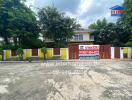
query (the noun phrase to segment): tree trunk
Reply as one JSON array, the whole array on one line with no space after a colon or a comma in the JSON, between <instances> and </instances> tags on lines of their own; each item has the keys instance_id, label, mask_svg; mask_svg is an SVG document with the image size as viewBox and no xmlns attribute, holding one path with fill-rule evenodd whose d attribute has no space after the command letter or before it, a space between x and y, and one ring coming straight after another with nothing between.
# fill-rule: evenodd
<instances>
[{"instance_id":1,"label":"tree trunk","mask_svg":"<svg viewBox=\"0 0 132 100\"><path fill-rule=\"evenodd\" d=\"M14 44L16 47L17 45L17 38L15 37L13 38Z\"/></svg>"},{"instance_id":2,"label":"tree trunk","mask_svg":"<svg viewBox=\"0 0 132 100\"><path fill-rule=\"evenodd\" d=\"M44 60L46 60L46 54L44 54Z\"/></svg>"}]
</instances>

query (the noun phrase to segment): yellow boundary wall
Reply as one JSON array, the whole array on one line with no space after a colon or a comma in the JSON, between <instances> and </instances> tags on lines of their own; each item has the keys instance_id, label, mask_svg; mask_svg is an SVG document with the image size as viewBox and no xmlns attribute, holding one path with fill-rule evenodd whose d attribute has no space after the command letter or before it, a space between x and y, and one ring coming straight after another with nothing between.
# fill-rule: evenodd
<instances>
[{"instance_id":1,"label":"yellow boundary wall","mask_svg":"<svg viewBox=\"0 0 132 100\"><path fill-rule=\"evenodd\" d=\"M60 48L60 56L59 57L60 57L60 59L67 60L68 59L68 48ZM32 56L32 49L24 49L24 55L23 55L24 59L28 59L28 58L31 58L35 56ZM4 53L5 55L4 56L5 56L5 60L9 60L13 58L16 58L13 56L13 57L11 56L11 50L4 50L5 53ZM48 50L46 56L47 59L50 59L54 57L55 57L53 53L53 48L48 48ZM43 59L44 58L43 53L41 52L41 49L38 49L38 56L35 57L35 58ZM1 59L1 56L0 56L0 59ZM17 57L17 56L16 57Z\"/></svg>"},{"instance_id":2,"label":"yellow boundary wall","mask_svg":"<svg viewBox=\"0 0 132 100\"><path fill-rule=\"evenodd\" d=\"M132 47L120 47L120 59L132 59ZM115 59L115 49L114 48L116 47L111 47L111 59Z\"/></svg>"},{"instance_id":3,"label":"yellow boundary wall","mask_svg":"<svg viewBox=\"0 0 132 100\"><path fill-rule=\"evenodd\" d=\"M119 47L123 49L119 49L123 51L121 52L120 50L120 59L127 59L125 58L130 59L132 59L132 47ZM32 49L24 49L24 56L23 54L24 59L33 58L31 57L42 59L44 58L43 53L42 54L41 49L38 49L38 56L34 57L33 55L32 57ZM60 48L60 56L59 54L60 59L67 60L69 59L69 53L68 48ZM19 58L17 56L15 57L13 56L12 58L11 54L11 50L4 50L4 60L11 60L13 57L14 59ZM46 58L48 59L52 59L53 57L57 57L55 56L54 56L53 52L53 48L48 48L48 53L47 51ZM113 55L112 57L112 53L114 53L114 48L113 50L112 48L111 55L111 59L114 59L114 54ZM2 58L0 54L0 56L0 61Z\"/></svg>"}]
</instances>

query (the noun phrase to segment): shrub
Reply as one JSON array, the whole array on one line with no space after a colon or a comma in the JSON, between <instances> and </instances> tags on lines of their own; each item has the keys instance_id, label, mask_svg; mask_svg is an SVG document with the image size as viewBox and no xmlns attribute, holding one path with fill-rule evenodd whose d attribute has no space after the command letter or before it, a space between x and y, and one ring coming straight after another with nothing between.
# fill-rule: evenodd
<instances>
[{"instance_id":1,"label":"shrub","mask_svg":"<svg viewBox=\"0 0 132 100\"><path fill-rule=\"evenodd\" d=\"M44 60L46 60L46 56L47 52L48 51L46 47L42 47L41 49L41 53L42 52L44 56Z\"/></svg>"},{"instance_id":2,"label":"shrub","mask_svg":"<svg viewBox=\"0 0 132 100\"><path fill-rule=\"evenodd\" d=\"M25 60L25 61L32 62L32 58L31 57L27 57Z\"/></svg>"},{"instance_id":3,"label":"shrub","mask_svg":"<svg viewBox=\"0 0 132 100\"><path fill-rule=\"evenodd\" d=\"M4 53L2 48L0 48L0 54L2 57L2 62L4 59L3 56L4 58Z\"/></svg>"},{"instance_id":4,"label":"shrub","mask_svg":"<svg viewBox=\"0 0 132 100\"><path fill-rule=\"evenodd\" d=\"M18 48L17 51L17 55L19 56L19 60L23 60L23 55L24 53L22 48Z\"/></svg>"},{"instance_id":5,"label":"shrub","mask_svg":"<svg viewBox=\"0 0 132 100\"><path fill-rule=\"evenodd\" d=\"M127 41L126 46L131 47L132 47L132 42L128 42Z\"/></svg>"}]
</instances>

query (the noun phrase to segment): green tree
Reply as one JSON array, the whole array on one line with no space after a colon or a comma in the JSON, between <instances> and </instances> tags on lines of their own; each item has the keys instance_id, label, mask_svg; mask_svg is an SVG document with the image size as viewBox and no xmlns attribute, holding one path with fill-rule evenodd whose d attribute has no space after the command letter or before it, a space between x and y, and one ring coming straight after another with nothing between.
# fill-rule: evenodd
<instances>
[{"instance_id":1,"label":"green tree","mask_svg":"<svg viewBox=\"0 0 132 100\"><path fill-rule=\"evenodd\" d=\"M125 45L129 38L129 34L128 30L122 27L122 25L111 23L109 23L105 20L107 19L102 19L104 20L99 20L95 23L90 25L89 27L90 29L94 29L94 30L92 34L94 35L95 39L95 43L100 44L112 44L114 46L125 46Z\"/></svg>"},{"instance_id":2,"label":"green tree","mask_svg":"<svg viewBox=\"0 0 132 100\"><path fill-rule=\"evenodd\" d=\"M117 23L121 25L122 25L122 27L126 28L128 30L132 33L132 0L124 0L123 6L124 8L124 13L122 17L120 18L119 19Z\"/></svg>"},{"instance_id":3,"label":"green tree","mask_svg":"<svg viewBox=\"0 0 132 100\"><path fill-rule=\"evenodd\" d=\"M111 23L108 24L100 30L99 37L100 43L103 44L112 44L113 41L116 35L116 33L114 29L115 28L115 24Z\"/></svg>"},{"instance_id":4,"label":"green tree","mask_svg":"<svg viewBox=\"0 0 132 100\"><path fill-rule=\"evenodd\" d=\"M17 51L17 55L19 56L19 60L23 60L23 55L24 53L22 48L18 48Z\"/></svg>"},{"instance_id":5,"label":"green tree","mask_svg":"<svg viewBox=\"0 0 132 100\"><path fill-rule=\"evenodd\" d=\"M126 46L131 47L132 47L132 42L128 42L127 41Z\"/></svg>"},{"instance_id":6,"label":"green tree","mask_svg":"<svg viewBox=\"0 0 132 100\"><path fill-rule=\"evenodd\" d=\"M118 40L118 41L117 45L116 43L113 45L118 46L125 46L126 43L129 39L130 34L128 30L125 28L124 28L120 25L116 24L115 26L116 36L114 40Z\"/></svg>"},{"instance_id":7,"label":"green tree","mask_svg":"<svg viewBox=\"0 0 132 100\"><path fill-rule=\"evenodd\" d=\"M2 48L0 48L0 54L2 57L2 62L4 59L4 52Z\"/></svg>"},{"instance_id":8,"label":"green tree","mask_svg":"<svg viewBox=\"0 0 132 100\"><path fill-rule=\"evenodd\" d=\"M10 8L10 7L9 3L11 3L6 1L8 0L2 0L0 3L0 36L4 38L4 42L5 40L6 44L9 44L8 37L10 36L7 29L8 29L8 20L9 16L8 13L8 9L6 7Z\"/></svg>"},{"instance_id":9,"label":"green tree","mask_svg":"<svg viewBox=\"0 0 132 100\"><path fill-rule=\"evenodd\" d=\"M96 29L97 28L97 24L95 23L92 24L87 28L92 29Z\"/></svg>"},{"instance_id":10,"label":"green tree","mask_svg":"<svg viewBox=\"0 0 132 100\"><path fill-rule=\"evenodd\" d=\"M132 0L124 0L123 6L124 8L124 13L122 17L118 19L120 20L117 21L117 26L118 24L121 28L122 26L122 28L124 31L124 33L123 34L128 36L130 38L125 38L127 39L126 46L132 46L132 45L129 44L132 44L132 5L131 7L132 3Z\"/></svg>"},{"instance_id":11,"label":"green tree","mask_svg":"<svg viewBox=\"0 0 132 100\"><path fill-rule=\"evenodd\" d=\"M107 20L105 18L102 20L97 20L97 22L90 25L89 28L91 29L95 29L95 30L99 29L97 30L101 29L107 25Z\"/></svg>"},{"instance_id":12,"label":"green tree","mask_svg":"<svg viewBox=\"0 0 132 100\"><path fill-rule=\"evenodd\" d=\"M89 28L89 29L93 29L94 31L91 33L93 34L95 39L95 43L100 44L104 44L107 40L107 39L103 37L107 37L107 34L104 33L106 27L108 23L107 22L105 18L102 20L97 20L97 22L90 25ZM102 34L102 32L103 32L103 33ZM102 39L103 38L105 39Z\"/></svg>"},{"instance_id":13,"label":"green tree","mask_svg":"<svg viewBox=\"0 0 132 100\"><path fill-rule=\"evenodd\" d=\"M41 53L42 52L44 56L44 60L46 60L46 55L48 51L46 47L42 47L41 49Z\"/></svg>"},{"instance_id":14,"label":"green tree","mask_svg":"<svg viewBox=\"0 0 132 100\"><path fill-rule=\"evenodd\" d=\"M76 29L77 28L75 20L69 17L64 16L64 14L59 12L55 7L47 7L45 8L44 8L40 10L39 10L38 14L39 18L39 24L42 30L43 36L44 37L48 38L49 39L54 41L55 45L55 47L64 47L67 43L67 42L71 37L72 39L72 37L74 33L74 29Z\"/></svg>"},{"instance_id":15,"label":"green tree","mask_svg":"<svg viewBox=\"0 0 132 100\"><path fill-rule=\"evenodd\" d=\"M32 46L32 41L33 41L39 37L39 28L37 24L36 18L34 13L26 6L24 2L26 0L3 0L1 4L0 5L0 36L4 38L5 44L9 44L9 39L13 39L15 45L18 46L16 45L25 46L26 44L26 47L30 47L31 44Z\"/></svg>"}]
</instances>

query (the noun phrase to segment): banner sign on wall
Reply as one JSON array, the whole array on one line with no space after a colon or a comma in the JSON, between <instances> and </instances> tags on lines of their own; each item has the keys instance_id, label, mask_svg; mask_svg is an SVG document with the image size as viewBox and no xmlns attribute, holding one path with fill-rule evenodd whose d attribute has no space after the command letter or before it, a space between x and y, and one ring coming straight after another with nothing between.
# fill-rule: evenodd
<instances>
[{"instance_id":1,"label":"banner sign on wall","mask_svg":"<svg viewBox=\"0 0 132 100\"><path fill-rule=\"evenodd\" d=\"M82 56L80 57L85 56L85 57L88 56L99 56L99 45L79 45L79 57Z\"/></svg>"}]
</instances>

